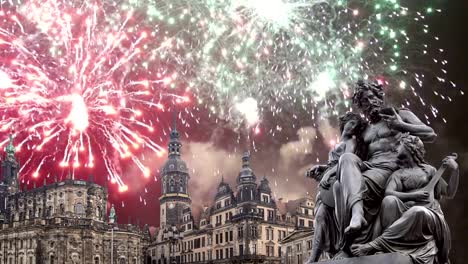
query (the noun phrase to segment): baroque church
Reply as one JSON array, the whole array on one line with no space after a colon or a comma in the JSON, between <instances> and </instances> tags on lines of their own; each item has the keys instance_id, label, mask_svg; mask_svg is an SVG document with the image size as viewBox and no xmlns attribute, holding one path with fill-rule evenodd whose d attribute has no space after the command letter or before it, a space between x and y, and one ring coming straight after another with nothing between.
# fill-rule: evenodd
<instances>
[{"instance_id":1,"label":"baroque church","mask_svg":"<svg viewBox=\"0 0 468 264\"><path fill-rule=\"evenodd\" d=\"M149 236L148 230L144 231L133 225L117 225L112 216L109 222L106 216L107 208L107 189L94 183L92 178L87 181L75 180L70 177L62 181L55 179L53 183L44 182L42 186L28 190L20 190L18 178L19 163L16 159L12 135L6 150L6 157L1 161L0 198L0 264L39 264L78 263L95 264L108 263L125 264L129 263L136 264L144 263L144 254Z\"/></svg>"},{"instance_id":2,"label":"baroque church","mask_svg":"<svg viewBox=\"0 0 468 264\"><path fill-rule=\"evenodd\" d=\"M221 178L211 207L203 208L200 218L197 222L192 215L191 200L188 188L190 175L187 165L181 158L182 145L175 124L170 137L168 149L168 159L161 169L161 184L162 194L159 200L160 204L160 226L150 241L146 254L147 264L189 263L283 263L286 256L282 256L281 241L299 230L312 230L313 224L313 209L314 205L312 197L306 197L297 201L293 206L274 200L268 179L264 177L258 182L255 174L250 165L250 152L244 152L234 189Z\"/></svg>"}]
</instances>

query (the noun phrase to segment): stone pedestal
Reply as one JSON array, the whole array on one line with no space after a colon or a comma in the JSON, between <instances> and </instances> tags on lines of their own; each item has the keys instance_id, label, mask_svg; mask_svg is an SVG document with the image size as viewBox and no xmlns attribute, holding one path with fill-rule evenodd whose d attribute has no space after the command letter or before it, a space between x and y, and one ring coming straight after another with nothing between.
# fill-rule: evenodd
<instances>
[{"instance_id":1,"label":"stone pedestal","mask_svg":"<svg viewBox=\"0 0 468 264\"><path fill-rule=\"evenodd\" d=\"M318 264L414 264L409 256L396 253L389 253L387 254L381 254L369 256L350 258L339 260L332 260L320 262L315 262Z\"/></svg>"}]
</instances>

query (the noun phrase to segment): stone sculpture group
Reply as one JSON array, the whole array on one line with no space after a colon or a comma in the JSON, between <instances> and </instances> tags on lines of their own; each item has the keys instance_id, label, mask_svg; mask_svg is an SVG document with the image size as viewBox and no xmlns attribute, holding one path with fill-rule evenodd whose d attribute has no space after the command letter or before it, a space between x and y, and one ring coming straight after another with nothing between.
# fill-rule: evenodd
<instances>
[{"instance_id":1,"label":"stone sculpture group","mask_svg":"<svg viewBox=\"0 0 468 264\"><path fill-rule=\"evenodd\" d=\"M339 259L380 253L397 252L410 256L414 263L449 263L448 254L450 247L450 233L438 200L442 197L453 198L457 190L459 174L456 154L446 155L438 169L426 163L424 157L425 153L424 142L433 142L437 136L433 129L425 124L408 109L398 109L384 105L384 92L381 85L365 81L358 81L353 96L353 103L362 113L347 113L340 118L341 139L329 153L329 159L327 165L316 165L307 171L307 176L319 182L315 213L316 221L312 252L308 263L317 262L324 253L335 259ZM448 175L447 182L442 176Z\"/></svg>"}]
</instances>

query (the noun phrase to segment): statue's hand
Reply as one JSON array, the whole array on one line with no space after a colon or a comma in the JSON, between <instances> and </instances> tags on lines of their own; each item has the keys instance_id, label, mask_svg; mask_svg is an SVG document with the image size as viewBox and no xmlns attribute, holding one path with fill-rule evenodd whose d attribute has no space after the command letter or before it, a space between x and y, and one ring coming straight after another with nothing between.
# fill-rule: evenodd
<instances>
[{"instance_id":1,"label":"statue's hand","mask_svg":"<svg viewBox=\"0 0 468 264\"><path fill-rule=\"evenodd\" d=\"M396 129L401 126L404 122L400 115L396 112L394 108L392 108L393 115L389 115L380 113L381 118L386 121L387 125L391 128Z\"/></svg>"},{"instance_id":2,"label":"statue's hand","mask_svg":"<svg viewBox=\"0 0 468 264\"><path fill-rule=\"evenodd\" d=\"M442 162L442 166L443 166L449 169L453 170L457 170L458 168L459 167L457 162L456 161L457 156L455 155L450 155L446 157L445 157Z\"/></svg>"},{"instance_id":3,"label":"statue's hand","mask_svg":"<svg viewBox=\"0 0 468 264\"><path fill-rule=\"evenodd\" d=\"M416 191L412 193L412 194L414 201L419 202L429 202L429 192L425 191Z\"/></svg>"},{"instance_id":4,"label":"statue's hand","mask_svg":"<svg viewBox=\"0 0 468 264\"><path fill-rule=\"evenodd\" d=\"M323 172L325 170L327 166L325 165L314 165L313 167L306 171L306 177L315 179L316 180L320 180L319 177Z\"/></svg>"}]
</instances>

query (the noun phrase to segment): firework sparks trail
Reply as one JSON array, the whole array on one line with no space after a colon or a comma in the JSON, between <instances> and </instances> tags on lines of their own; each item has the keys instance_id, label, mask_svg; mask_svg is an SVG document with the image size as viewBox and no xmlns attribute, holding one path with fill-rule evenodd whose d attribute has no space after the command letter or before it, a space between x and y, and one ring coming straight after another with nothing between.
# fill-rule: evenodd
<instances>
[{"instance_id":1,"label":"firework sparks trail","mask_svg":"<svg viewBox=\"0 0 468 264\"><path fill-rule=\"evenodd\" d=\"M282 131L282 116L297 123L302 111L313 119L334 116L350 109L349 98L352 93L350 85L360 78L376 78L389 87L387 92L414 95L403 99L405 105L419 104L428 108L434 118L440 117L438 110L420 95L421 89L430 89L443 100L452 101L442 89L456 86L446 78L444 50L428 46L428 40L439 38L432 35L426 21L427 16L442 12L424 2L406 7L401 0L356 1L334 0L124 0L118 1L76 0L0 1L0 94L0 131L15 130L20 139L18 149L25 148L34 153L23 165L24 174L38 176L42 166L50 160L65 168L93 167L100 161L107 170L110 181L118 184L121 191L128 189L122 177L119 160L131 160L146 178L150 173L137 154L144 147L161 155L164 150L150 136L160 128L153 113L165 110L162 98L167 96L177 103L187 102L191 96L195 97L193 109L183 111L199 124L198 112L208 111L218 125L218 119L227 120L230 126L252 129L259 134L263 115L270 112L278 122L265 131L274 136ZM425 87L434 78L441 87ZM41 151L55 149L55 154L45 156ZM430 70L415 62L434 64Z\"/></svg>"},{"instance_id":2,"label":"firework sparks trail","mask_svg":"<svg viewBox=\"0 0 468 264\"><path fill-rule=\"evenodd\" d=\"M161 91L156 84L164 81L156 79L145 79L135 74L129 66L141 53L141 47L149 36L145 30L134 32L137 28L129 24L133 14L132 11L124 12L104 13L97 1L82 2L54 1L43 0L19 2L15 5L3 6L0 15L2 26L0 30L0 42L3 58L0 67L0 86L2 97L0 101L0 110L3 114L0 124L1 131L13 130L25 138L18 146L19 150L25 145L33 153L21 169L23 175L39 176L41 167L49 160L59 160L59 165L64 168L95 167L97 153L101 156L111 180L119 185L119 190L124 191L128 189L112 156L118 155L122 159L131 158L145 177L149 177L149 172L137 156L131 153L146 145L156 153L161 153L165 150L152 140L150 135L155 129L142 113L150 108L162 109L161 99L163 95L172 95ZM44 155L40 152L46 148L50 151L57 143L65 144L55 148L55 155ZM99 148L91 148L97 144Z\"/></svg>"}]
</instances>

